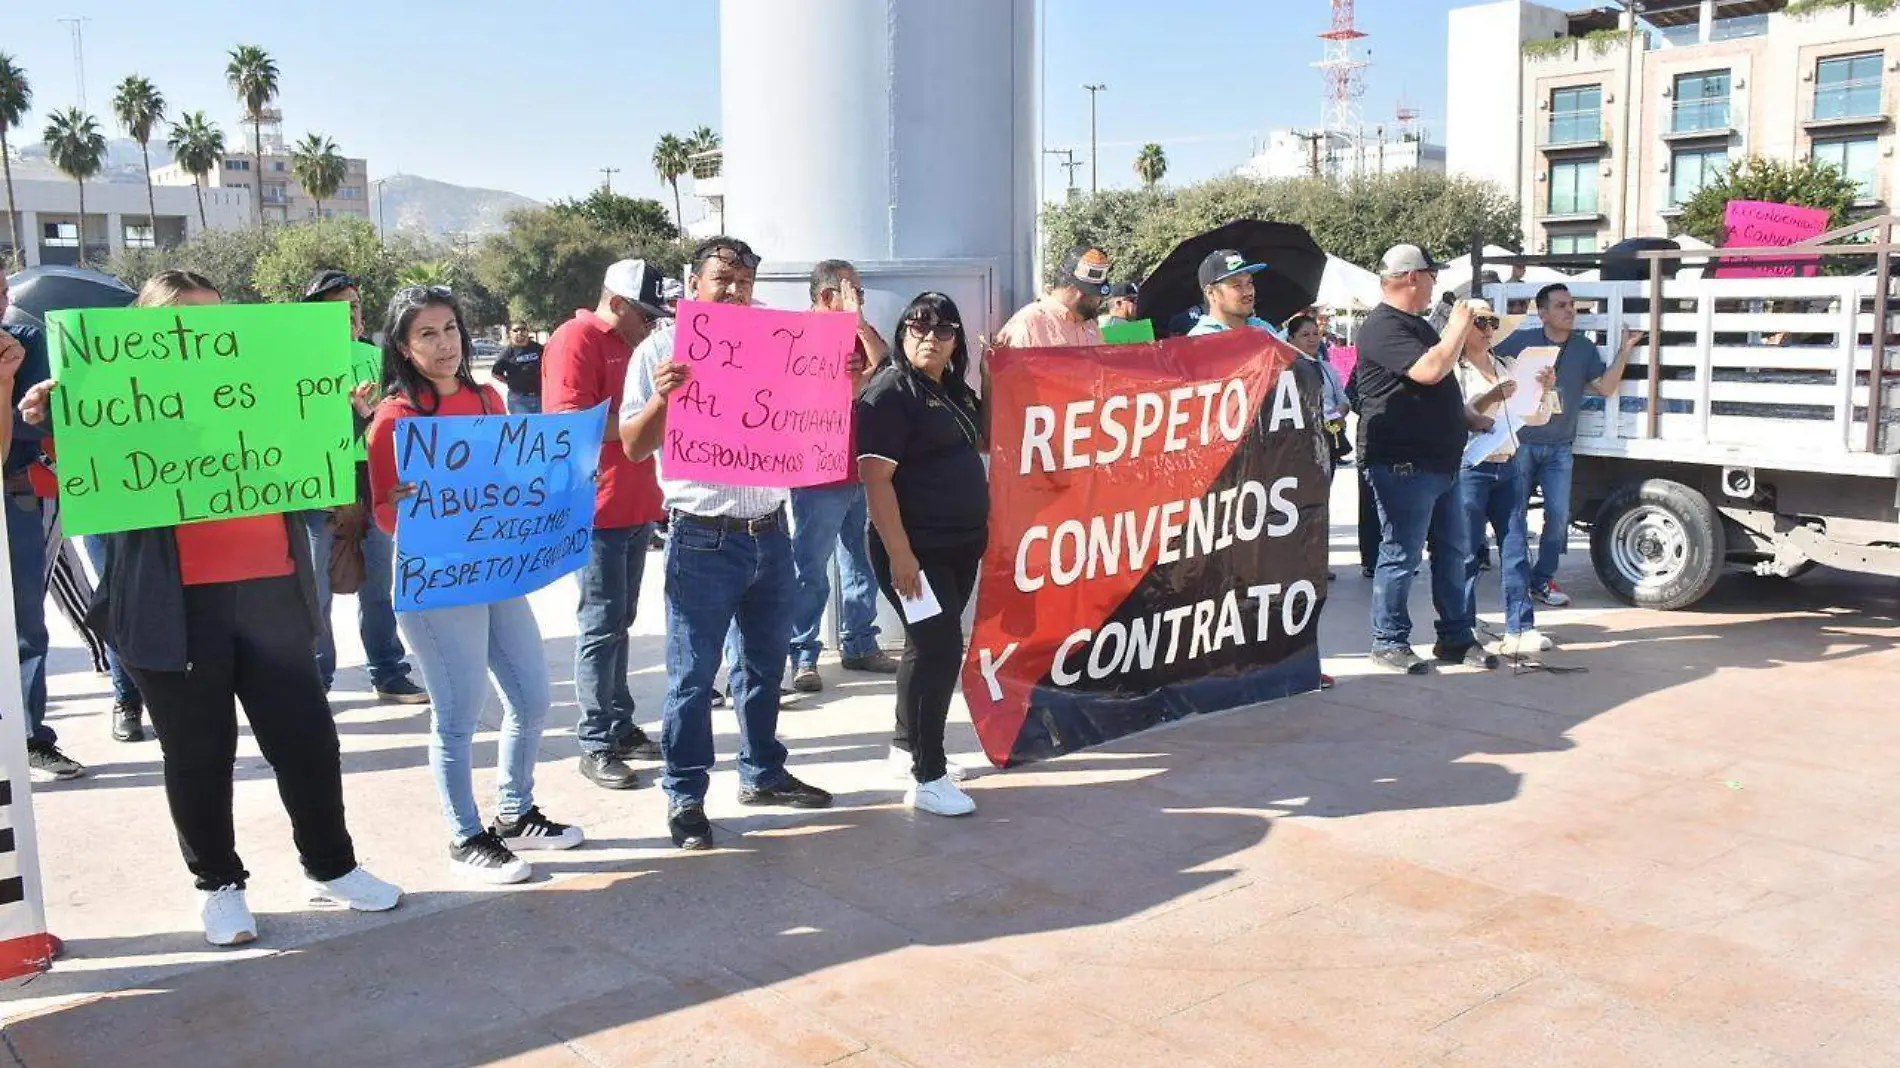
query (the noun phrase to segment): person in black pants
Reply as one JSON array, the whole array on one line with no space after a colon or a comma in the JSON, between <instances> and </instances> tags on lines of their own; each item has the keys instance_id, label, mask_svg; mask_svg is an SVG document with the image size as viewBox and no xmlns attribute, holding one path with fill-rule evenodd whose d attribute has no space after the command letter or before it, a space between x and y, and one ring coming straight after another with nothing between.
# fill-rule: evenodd
<instances>
[{"instance_id":1,"label":"person in black pants","mask_svg":"<svg viewBox=\"0 0 1900 1068\"><path fill-rule=\"evenodd\" d=\"M906 643L897 677L897 726L893 762L904 761L913 781L904 799L912 808L948 817L974 813L975 803L960 787L945 754L944 733L963 658L962 614L972 595L987 539L988 495L980 403L967 383L968 345L956 304L942 293L927 292L914 299L901 316L896 335L903 358L888 360L862 392L856 408L856 451L873 529L869 541L871 563L883 593L905 618Z\"/></svg>"},{"instance_id":2,"label":"person in black pants","mask_svg":"<svg viewBox=\"0 0 1900 1068\"><path fill-rule=\"evenodd\" d=\"M1358 483L1357 540L1362 576L1368 578L1373 577L1381 540L1381 528L1377 507L1365 464L1361 462L1356 467ZM1359 392L1359 366L1356 362L1344 389L1350 407L1355 414L1361 414L1361 400ZM1357 423L1355 450L1357 456L1364 457L1364 435L1365 423L1363 417Z\"/></svg>"}]
</instances>

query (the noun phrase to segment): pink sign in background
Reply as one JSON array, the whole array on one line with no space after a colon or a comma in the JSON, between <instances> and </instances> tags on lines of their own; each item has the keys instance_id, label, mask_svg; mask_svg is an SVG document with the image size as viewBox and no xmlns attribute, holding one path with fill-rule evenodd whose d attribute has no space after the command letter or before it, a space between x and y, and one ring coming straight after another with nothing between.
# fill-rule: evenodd
<instances>
[{"instance_id":1,"label":"pink sign in background","mask_svg":"<svg viewBox=\"0 0 1900 1068\"><path fill-rule=\"evenodd\" d=\"M1357 353L1356 346L1333 345L1327 348L1327 361L1337 372L1342 384L1348 380L1357 361Z\"/></svg>"},{"instance_id":2,"label":"pink sign in background","mask_svg":"<svg viewBox=\"0 0 1900 1068\"><path fill-rule=\"evenodd\" d=\"M1822 209L1768 202L1733 200L1726 202L1724 217L1725 235L1723 248L1782 247L1810 239L1826 232L1831 213ZM1818 255L1792 255L1784 259L1757 263L1744 259L1723 261L1713 276L1724 278L1745 278L1811 276L1818 273Z\"/></svg>"},{"instance_id":3,"label":"pink sign in background","mask_svg":"<svg viewBox=\"0 0 1900 1068\"><path fill-rule=\"evenodd\" d=\"M853 394L849 365L855 350L859 318L855 313L792 312L721 304L682 302L678 307L673 360L691 367L691 378L671 396L659 468L665 478L744 486L802 487L834 483L847 477L851 469L851 414Z\"/></svg>"}]
</instances>

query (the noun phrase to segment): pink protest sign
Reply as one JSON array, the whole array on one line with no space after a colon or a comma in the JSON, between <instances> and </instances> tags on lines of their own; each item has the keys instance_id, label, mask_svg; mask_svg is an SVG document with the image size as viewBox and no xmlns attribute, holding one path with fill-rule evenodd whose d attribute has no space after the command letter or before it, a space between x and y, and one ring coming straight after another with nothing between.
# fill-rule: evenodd
<instances>
[{"instance_id":1,"label":"pink protest sign","mask_svg":"<svg viewBox=\"0 0 1900 1068\"><path fill-rule=\"evenodd\" d=\"M853 313L790 312L712 303L683 302L678 305L674 360L691 368L691 378L672 394L660 464L665 478L745 486L803 487L832 483L847 477L850 469L852 386L849 365L855 349L859 317Z\"/></svg>"},{"instance_id":2,"label":"pink protest sign","mask_svg":"<svg viewBox=\"0 0 1900 1068\"><path fill-rule=\"evenodd\" d=\"M1769 202L1732 200L1726 203L1724 221L1726 236L1722 247L1739 248L1789 246L1825 233L1831 215L1826 210ZM1726 278L1792 277L1798 274L1811 276L1817 273L1817 255L1792 255L1784 259L1756 261L1745 259L1723 260L1714 276Z\"/></svg>"},{"instance_id":3,"label":"pink protest sign","mask_svg":"<svg viewBox=\"0 0 1900 1068\"><path fill-rule=\"evenodd\" d=\"M1356 346L1331 345L1327 350L1327 360L1337 373L1342 383L1349 379L1358 359Z\"/></svg>"}]
</instances>

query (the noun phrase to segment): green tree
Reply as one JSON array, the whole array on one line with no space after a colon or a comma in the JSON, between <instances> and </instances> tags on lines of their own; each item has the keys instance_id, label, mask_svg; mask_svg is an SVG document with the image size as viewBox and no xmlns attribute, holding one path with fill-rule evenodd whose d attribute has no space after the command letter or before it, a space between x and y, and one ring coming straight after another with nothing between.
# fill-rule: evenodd
<instances>
[{"instance_id":1,"label":"green tree","mask_svg":"<svg viewBox=\"0 0 1900 1068\"><path fill-rule=\"evenodd\" d=\"M24 232L20 226L11 171L8 133L19 126L28 113L32 96L30 83L24 71L9 54L0 53L0 170L4 170L9 224L9 242L16 267L24 267Z\"/></svg>"},{"instance_id":2,"label":"green tree","mask_svg":"<svg viewBox=\"0 0 1900 1068\"><path fill-rule=\"evenodd\" d=\"M1134 169L1145 187L1152 188L1162 181L1167 172L1168 164L1163 147L1157 143L1150 143L1143 146L1135 159Z\"/></svg>"},{"instance_id":3,"label":"green tree","mask_svg":"<svg viewBox=\"0 0 1900 1068\"><path fill-rule=\"evenodd\" d=\"M261 126L265 110L278 95L280 88L278 67L268 53L256 46L244 45L230 51L226 73L227 82L245 109L244 117L253 127L253 193L259 227L264 225L263 198L263 181Z\"/></svg>"},{"instance_id":4,"label":"green tree","mask_svg":"<svg viewBox=\"0 0 1900 1068\"><path fill-rule=\"evenodd\" d=\"M108 147L95 118L75 107L52 115L43 135L52 163L62 172L76 181L79 193L78 266L86 266L85 213L85 180L99 173Z\"/></svg>"},{"instance_id":5,"label":"green tree","mask_svg":"<svg viewBox=\"0 0 1900 1068\"><path fill-rule=\"evenodd\" d=\"M202 274L213 282L227 303L255 303L264 299L255 288L256 263L272 247L272 233L254 228L206 230L182 244L162 249L124 249L114 254L107 266L107 271L135 288L165 269L183 269Z\"/></svg>"},{"instance_id":6,"label":"green tree","mask_svg":"<svg viewBox=\"0 0 1900 1068\"><path fill-rule=\"evenodd\" d=\"M1046 206L1043 218L1046 244L1044 261L1050 276L1043 281L1051 282L1054 268L1071 248L1081 245L1095 245L1113 256L1112 276L1116 282L1143 279L1161 257L1143 258L1135 253L1137 231L1145 220L1171 209L1175 196L1152 189L1130 190L1112 189Z\"/></svg>"},{"instance_id":7,"label":"green tree","mask_svg":"<svg viewBox=\"0 0 1900 1068\"><path fill-rule=\"evenodd\" d=\"M1682 212L1674 226L1675 233L1684 233L1717 246L1726 245L1725 206L1729 200L1752 200L1803 206L1829 211L1829 230L1844 225L1859 194L1859 185L1831 163L1809 159L1791 163L1752 155L1733 162L1726 172L1707 184L1682 205Z\"/></svg>"},{"instance_id":8,"label":"green tree","mask_svg":"<svg viewBox=\"0 0 1900 1068\"><path fill-rule=\"evenodd\" d=\"M675 216L677 226L684 231L683 212L678 181L689 170L691 150L687 142L670 133L663 136L655 146L652 158L652 164L658 176L672 187L676 207Z\"/></svg>"},{"instance_id":9,"label":"green tree","mask_svg":"<svg viewBox=\"0 0 1900 1068\"><path fill-rule=\"evenodd\" d=\"M201 228L208 228L203 197L204 177L221 163L225 155L225 141L221 130L207 118L203 110L183 114L180 122L173 124L167 142L176 162L194 177L194 183L201 220Z\"/></svg>"},{"instance_id":10,"label":"green tree","mask_svg":"<svg viewBox=\"0 0 1900 1068\"><path fill-rule=\"evenodd\" d=\"M379 237L372 222L353 216L315 219L271 230L269 243L255 265L255 288L268 301L298 300L310 278L322 269L339 269L357 279L368 321L373 322L398 289L398 276L410 263L396 261Z\"/></svg>"},{"instance_id":11,"label":"green tree","mask_svg":"<svg viewBox=\"0 0 1900 1068\"><path fill-rule=\"evenodd\" d=\"M291 166L294 177L315 203L316 217L322 218L322 202L335 196L347 174L347 163L332 140L319 134L311 133L293 147L291 154Z\"/></svg>"},{"instance_id":12,"label":"green tree","mask_svg":"<svg viewBox=\"0 0 1900 1068\"><path fill-rule=\"evenodd\" d=\"M596 306L605 269L620 258L641 257L664 274L675 274L685 265L687 253L682 243L659 236L608 233L580 213L542 208L510 213L506 232L488 237L475 258L475 278L505 304L510 316L541 324L557 324L569 318L576 309Z\"/></svg>"},{"instance_id":13,"label":"green tree","mask_svg":"<svg viewBox=\"0 0 1900 1068\"><path fill-rule=\"evenodd\" d=\"M649 198L634 198L615 193L603 186L595 189L585 199L558 201L550 206L551 211L584 218L609 233L658 238L672 240L680 236L680 231L666 214L663 204Z\"/></svg>"},{"instance_id":14,"label":"green tree","mask_svg":"<svg viewBox=\"0 0 1900 1068\"><path fill-rule=\"evenodd\" d=\"M140 75L128 75L117 87L111 106L119 123L140 146L148 194L148 220L154 245L158 236L154 192L149 159L149 145L155 129L165 116L166 102L150 81Z\"/></svg>"}]
</instances>

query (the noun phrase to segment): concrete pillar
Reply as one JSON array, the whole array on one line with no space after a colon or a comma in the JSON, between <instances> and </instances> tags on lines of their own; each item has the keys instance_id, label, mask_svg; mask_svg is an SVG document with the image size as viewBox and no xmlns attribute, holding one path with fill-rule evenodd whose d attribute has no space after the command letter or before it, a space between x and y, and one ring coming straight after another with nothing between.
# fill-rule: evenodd
<instances>
[{"instance_id":1,"label":"concrete pillar","mask_svg":"<svg viewBox=\"0 0 1900 1068\"><path fill-rule=\"evenodd\" d=\"M106 216L107 242L109 249L114 253L122 252L124 245L124 235L123 216L119 213L108 212Z\"/></svg>"},{"instance_id":2,"label":"concrete pillar","mask_svg":"<svg viewBox=\"0 0 1900 1068\"><path fill-rule=\"evenodd\" d=\"M20 212L21 227L23 238L22 250L24 254L24 261L27 266L37 266L41 263L40 250L40 225L37 213L29 210Z\"/></svg>"},{"instance_id":3,"label":"concrete pillar","mask_svg":"<svg viewBox=\"0 0 1900 1068\"><path fill-rule=\"evenodd\" d=\"M1715 0L1701 0L1699 14L1699 23L1698 42L1702 44L1711 43L1714 26L1716 11L1716 5Z\"/></svg>"}]
</instances>

